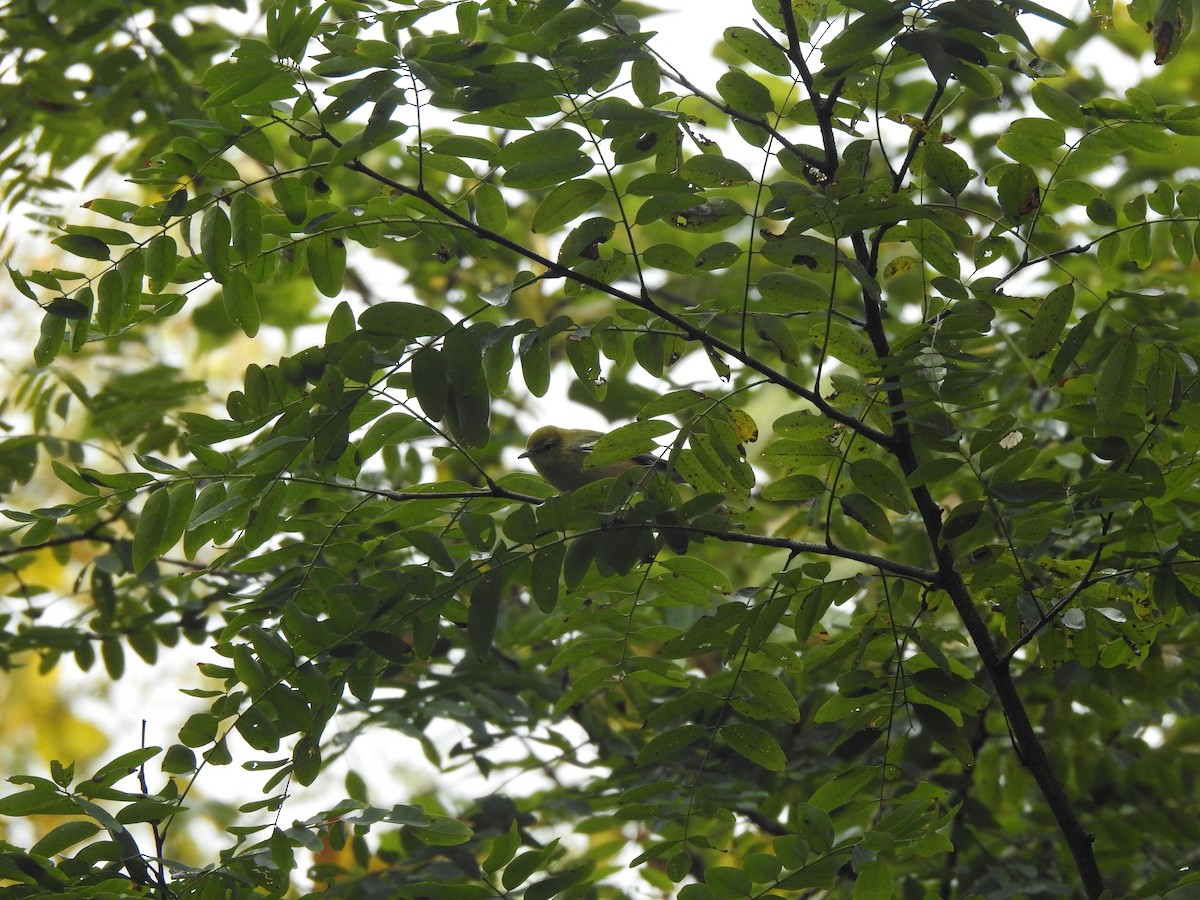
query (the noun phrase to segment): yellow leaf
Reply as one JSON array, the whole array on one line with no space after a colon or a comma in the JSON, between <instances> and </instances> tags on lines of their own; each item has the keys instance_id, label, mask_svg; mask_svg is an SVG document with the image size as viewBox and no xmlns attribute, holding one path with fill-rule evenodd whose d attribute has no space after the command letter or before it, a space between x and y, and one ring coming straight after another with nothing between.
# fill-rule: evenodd
<instances>
[{"instance_id":1,"label":"yellow leaf","mask_svg":"<svg viewBox=\"0 0 1200 900\"><path fill-rule=\"evenodd\" d=\"M904 255L895 258L888 263L884 271L884 278L888 279L904 273L910 271L918 265L918 260L911 256Z\"/></svg>"},{"instance_id":2,"label":"yellow leaf","mask_svg":"<svg viewBox=\"0 0 1200 900\"><path fill-rule=\"evenodd\" d=\"M757 425L750 415L740 408L732 407L729 410L730 423L739 441L752 443L758 440L759 430Z\"/></svg>"}]
</instances>

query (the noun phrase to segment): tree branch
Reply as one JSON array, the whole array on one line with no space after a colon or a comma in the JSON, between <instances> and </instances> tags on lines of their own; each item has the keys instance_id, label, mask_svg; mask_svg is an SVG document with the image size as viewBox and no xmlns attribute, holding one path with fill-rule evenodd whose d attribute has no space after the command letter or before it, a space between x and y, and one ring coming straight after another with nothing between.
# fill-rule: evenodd
<instances>
[{"instance_id":1,"label":"tree branch","mask_svg":"<svg viewBox=\"0 0 1200 900\"><path fill-rule=\"evenodd\" d=\"M1033 776L1062 833L1089 898L1098 898L1105 888L1092 846L1092 839L1079 822L1063 784L1054 771L1012 679L1011 673L957 568L954 549L941 538L943 511L923 484L911 490L939 569L938 584L949 596L997 693L1011 730L1014 747L1022 763ZM889 376L887 393L893 425L892 451L905 476L915 470L919 462L906 417L905 393L894 376ZM867 334L880 361L890 358L890 347L879 302L864 287L863 298ZM861 231L852 236L856 257L869 276L877 274L878 252L886 226L881 226L875 233L870 247ZM908 153L893 182L897 190L920 142L919 136L915 136ZM941 92L937 92L930 106L931 111Z\"/></svg>"},{"instance_id":2,"label":"tree branch","mask_svg":"<svg viewBox=\"0 0 1200 900\"><path fill-rule=\"evenodd\" d=\"M881 557L837 546L833 544L796 541L790 539L746 533L723 531L686 525L669 525L656 523L654 527L659 530L673 530L685 533L700 534L723 541L784 549L795 555L806 553L835 557L863 563L872 567L929 584L937 584L941 576L934 570L900 563ZM631 525L627 527L645 527Z\"/></svg>"},{"instance_id":3,"label":"tree branch","mask_svg":"<svg viewBox=\"0 0 1200 900\"><path fill-rule=\"evenodd\" d=\"M810 389L745 352L656 303L647 296L633 294L573 270L497 233L481 227L427 192L410 187L370 168L356 158L345 163L347 168L365 175L398 192L424 202L438 212L484 239L499 245L547 269L553 276L571 280L647 311L669 322L696 342L732 357L750 369L763 375L772 383L813 404L827 417L844 425L877 445L890 449L893 442L892 437L833 407L816 391ZM331 136L327 136L336 146L341 144Z\"/></svg>"},{"instance_id":4,"label":"tree branch","mask_svg":"<svg viewBox=\"0 0 1200 900\"><path fill-rule=\"evenodd\" d=\"M942 577L941 585L950 596L971 637L982 662L993 684L1009 725L1015 749L1023 765L1033 776L1063 835L1089 898L1099 898L1104 891L1104 882L1094 854L1091 835L1084 830L1061 781L1055 773L1028 715L1005 661L1001 658L986 626L975 607L968 589L954 566L954 553L948 544L943 544L938 553Z\"/></svg>"},{"instance_id":5,"label":"tree branch","mask_svg":"<svg viewBox=\"0 0 1200 900\"><path fill-rule=\"evenodd\" d=\"M109 544L115 543L115 539L102 537L99 532L108 526L120 520L124 512L126 505L122 504L116 513L106 519L99 520L85 530L74 534L62 535L34 544L0 549L0 559L10 556L33 552L53 547L94 540Z\"/></svg>"},{"instance_id":6,"label":"tree branch","mask_svg":"<svg viewBox=\"0 0 1200 900\"><path fill-rule=\"evenodd\" d=\"M841 83L831 91L830 95L823 101L815 86L815 81L800 48L800 41L791 0L779 0L779 6L788 39L787 56L796 67L816 112L825 155L823 172L827 180L832 179L838 168L838 151L832 125L832 109Z\"/></svg>"}]
</instances>

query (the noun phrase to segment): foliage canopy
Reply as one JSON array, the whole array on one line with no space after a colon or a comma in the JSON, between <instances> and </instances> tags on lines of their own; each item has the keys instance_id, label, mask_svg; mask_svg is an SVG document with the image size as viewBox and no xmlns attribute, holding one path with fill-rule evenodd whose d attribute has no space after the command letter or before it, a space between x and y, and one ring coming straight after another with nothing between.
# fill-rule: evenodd
<instances>
[{"instance_id":1,"label":"foliage canopy","mask_svg":"<svg viewBox=\"0 0 1200 900\"><path fill-rule=\"evenodd\" d=\"M267 3L243 34L227 18L241 3L49 0L4 8L6 202L36 204L54 262L9 265L16 298L44 310L31 368L11 386L0 453L0 484L10 497L0 547L6 586L0 664L74 665L121 679L129 652L151 663L183 641L212 646L187 693L199 703L170 746L129 748L85 777L68 760L11 780L0 815L31 818L43 831L0 855L7 896L283 896L297 882L343 897L799 897L1159 895L1187 891L1200 829L1196 806L1200 584L1195 467L1200 446L1199 187L1179 162L1198 153L1200 57L1178 53L1191 25L1190 3L1136 0L1128 23L1101 0L1075 21L1029 0L757 1L714 50L727 69L708 87L661 50L651 7L615 0ZM288 788L314 784L360 735L390 731L416 742L443 774L476 773L477 800L383 795L378 772L352 772L344 801L302 822L288 817ZM559 495L514 459L551 388L615 424L592 454L597 466L656 452L679 478L643 466ZM235 761L263 773L264 796L230 812L229 845L203 859L176 850L206 778ZM1101 73L1071 65L1085 45L1163 65L1118 99ZM52 205L68 168L86 162L101 181L86 210L64 218ZM32 580L50 558L64 569L62 586ZM463 737L454 745L432 737L448 721Z\"/></svg>"}]
</instances>

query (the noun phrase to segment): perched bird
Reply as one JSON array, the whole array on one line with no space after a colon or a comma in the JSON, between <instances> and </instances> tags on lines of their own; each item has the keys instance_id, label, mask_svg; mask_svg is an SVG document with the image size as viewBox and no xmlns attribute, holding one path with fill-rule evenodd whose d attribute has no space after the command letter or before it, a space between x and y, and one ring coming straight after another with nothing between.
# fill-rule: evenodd
<instances>
[{"instance_id":1,"label":"perched bird","mask_svg":"<svg viewBox=\"0 0 1200 900\"><path fill-rule=\"evenodd\" d=\"M573 490L606 477L614 477L632 466L646 466L666 472L667 468L665 461L653 455L643 454L603 466L585 467L585 463L597 440L604 435L600 432L582 429L565 429L554 426L543 426L534 431L529 437L526 450L519 458L528 458L536 470L552 486L563 491Z\"/></svg>"}]
</instances>

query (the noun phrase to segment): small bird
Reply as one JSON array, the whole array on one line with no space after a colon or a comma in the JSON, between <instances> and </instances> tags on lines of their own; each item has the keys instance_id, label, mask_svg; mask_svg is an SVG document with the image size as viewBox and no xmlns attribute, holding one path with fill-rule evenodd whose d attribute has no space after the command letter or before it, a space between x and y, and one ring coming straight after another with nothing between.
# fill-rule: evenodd
<instances>
[{"instance_id":1,"label":"small bird","mask_svg":"<svg viewBox=\"0 0 1200 900\"><path fill-rule=\"evenodd\" d=\"M646 466L665 472L668 468L664 459L648 454L642 454L629 459L591 468L585 467L587 457L603 433L584 429L565 429L550 425L538 428L529 437L526 451L518 458L528 458L538 473L551 485L561 491L573 490L606 477L614 477L634 466Z\"/></svg>"}]
</instances>

